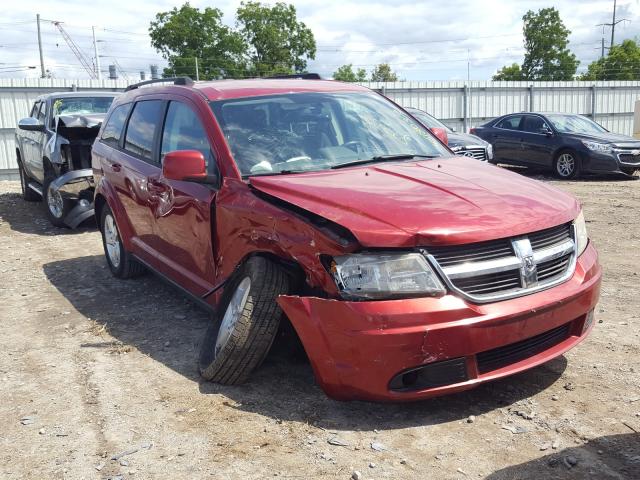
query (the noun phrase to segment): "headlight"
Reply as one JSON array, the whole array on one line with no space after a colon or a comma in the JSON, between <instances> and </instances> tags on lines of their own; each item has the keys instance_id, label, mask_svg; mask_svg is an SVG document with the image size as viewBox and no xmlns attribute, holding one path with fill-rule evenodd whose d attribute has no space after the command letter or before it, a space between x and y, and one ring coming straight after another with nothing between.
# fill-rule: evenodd
<instances>
[{"instance_id":1,"label":"headlight","mask_svg":"<svg viewBox=\"0 0 640 480\"><path fill-rule=\"evenodd\" d=\"M611 153L613 147L609 144L607 144L595 142L584 140L582 140L582 143L590 150L600 153Z\"/></svg>"},{"instance_id":2,"label":"headlight","mask_svg":"<svg viewBox=\"0 0 640 480\"><path fill-rule=\"evenodd\" d=\"M444 286L434 272L425 258L419 253L397 254L357 254L335 257L331 265L331 271L338 286L344 297L369 298L375 299L408 296L436 296L445 294Z\"/></svg>"},{"instance_id":3,"label":"headlight","mask_svg":"<svg viewBox=\"0 0 640 480\"><path fill-rule=\"evenodd\" d=\"M581 210L578 216L574 221L574 223L577 247L578 256L582 254L586 248L588 243L588 236L586 228L586 224L584 218L583 212Z\"/></svg>"},{"instance_id":4,"label":"headlight","mask_svg":"<svg viewBox=\"0 0 640 480\"><path fill-rule=\"evenodd\" d=\"M489 144L487 147L487 156L488 160L492 160L493 158L493 148L492 144Z\"/></svg>"}]
</instances>

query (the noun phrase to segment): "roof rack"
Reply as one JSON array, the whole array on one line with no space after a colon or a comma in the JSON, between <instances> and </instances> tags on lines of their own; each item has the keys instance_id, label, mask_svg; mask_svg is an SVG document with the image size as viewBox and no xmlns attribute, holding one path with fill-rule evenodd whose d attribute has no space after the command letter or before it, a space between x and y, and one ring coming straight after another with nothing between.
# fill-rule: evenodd
<instances>
[{"instance_id":1,"label":"roof rack","mask_svg":"<svg viewBox=\"0 0 640 480\"><path fill-rule=\"evenodd\" d=\"M320 80L323 78L317 73L301 73L299 74L290 74L276 75L265 77L263 78L274 79L295 79L316 80Z\"/></svg>"},{"instance_id":2,"label":"roof rack","mask_svg":"<svg viewBox=\"0 0 640 480\"><path fill-rule=\"evenodd\" d=\"M181 85L186 86L191 85L195 82L188 76L184 76L182 77L174 77L155 79L148 80L129 85L125 88L125 92L139 88L141 86L153 84L158 83L166 83L170 82L176 85Z\"/></svg>"}]
</instances>

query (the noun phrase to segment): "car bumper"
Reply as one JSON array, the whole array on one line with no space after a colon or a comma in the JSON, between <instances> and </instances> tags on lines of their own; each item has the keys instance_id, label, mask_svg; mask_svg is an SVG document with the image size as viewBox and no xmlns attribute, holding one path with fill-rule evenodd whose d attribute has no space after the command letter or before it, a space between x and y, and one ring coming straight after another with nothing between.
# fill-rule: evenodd
<instances>
[{"instance_id":1,"label":"car bumper","mask_svg":"<svg viewBox=\"0 0 640 480\"><path fill-rule=\"evenodd\" d=\"M586 150L581 153L583 167L583 171L591 173L624 173L631 170L640 170L640 156L632 156L628 154L628 151L616 150L611 154L602 154Z\"/></svg>"},{"instance_id":2,"label":"car bumper","mask_svg":"<svg viewBox=\"0 0 640 480\"><path fill-rule=\"evenodd\" d=\"M68 172L55 179L50 185L52 189L59 192L63 197L77 202L71 211L65 216L64 221L70 228L75 228L81 223L94 215L93 194L94 187L93 180L93 169L83 169Z\"/></svg>"},{"instance_id":3,"label":"car bumper","mask_svg":"<svg viewBox=\"0 0 640 480\"><path fill-rule=\"evenodd\" d=\"M599 297L601 271L595 250L590 243L577 262L575 274L570 280L551 289L514 299L481 305L473 304L453 295L435 298L353 302L312 297L282 296L277 300L299 335L311 362L318 382L329 396L341 400L412 401L469 389L482 383L517 373L548 361L564 353L585 338L592 328L593 312ZM441 375L438 385L426 388L398 390L392 380L397 383L398 375L426 365L436 366L433 375ZM508 351L521 351L522 340L543 338L550 332L565 331L551 343L541 344L542 349L524 350L526 358L508 355ZM516 359L506 364L498 362L496 368L487 370L486 358L500 354L505 351L503 360ZM443 376L441 367L447 367L447 360L458 365Z\"/></svg>"}]
</instances>

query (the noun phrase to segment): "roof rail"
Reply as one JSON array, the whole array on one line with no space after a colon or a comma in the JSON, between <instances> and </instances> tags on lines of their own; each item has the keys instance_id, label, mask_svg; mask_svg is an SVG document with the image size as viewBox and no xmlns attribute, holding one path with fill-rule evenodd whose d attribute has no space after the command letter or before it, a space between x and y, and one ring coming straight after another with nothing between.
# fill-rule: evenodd
<instances>
[{"instance_id":1,"label":"roof rail","mask_svg":"<svg viewBox=\"0 0 640 480\"><path fill-rule=\"evenodd\" d=\"M182 77L174 77L155 79L148 80L129 85L125 88L125 92L139 88L141 86L153 84L158 83L165 83L170 82L176 85L181 85L186 86L191 85L195 82L188 76L184 76Z\"/></svg>"},{"instance_id":2,"label":"roof rail","mask_svg":"<svg viewBox=\"0 0 640 480\"><path fill-rule=\"evenodd\" d=\"M323 78L317 73L301 73L297 74L286 74L269 76L263 78L274 79L295 79L316 80L320 80Z\"/></svg>"}]
</instances>

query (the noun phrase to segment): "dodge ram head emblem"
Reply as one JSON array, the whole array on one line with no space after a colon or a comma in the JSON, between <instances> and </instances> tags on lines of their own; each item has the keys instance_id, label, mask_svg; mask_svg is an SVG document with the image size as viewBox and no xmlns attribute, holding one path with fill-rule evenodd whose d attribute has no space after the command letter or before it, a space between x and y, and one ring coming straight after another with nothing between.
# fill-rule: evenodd
<instances>
[{"instance_id":1,"label":"dodge ram head emblem","mask_svg":"<svg viewBox=\"0 0 640 480\"><path fill-rule=\"evenodd\" d=\"M522 238L512 242L515 254L520 259L520 274L522 286L525 288L533 287L537 285L538 281L537 272L537 265L535 261L531 244L528 238Z\"/></svg>"}]
</instances>

